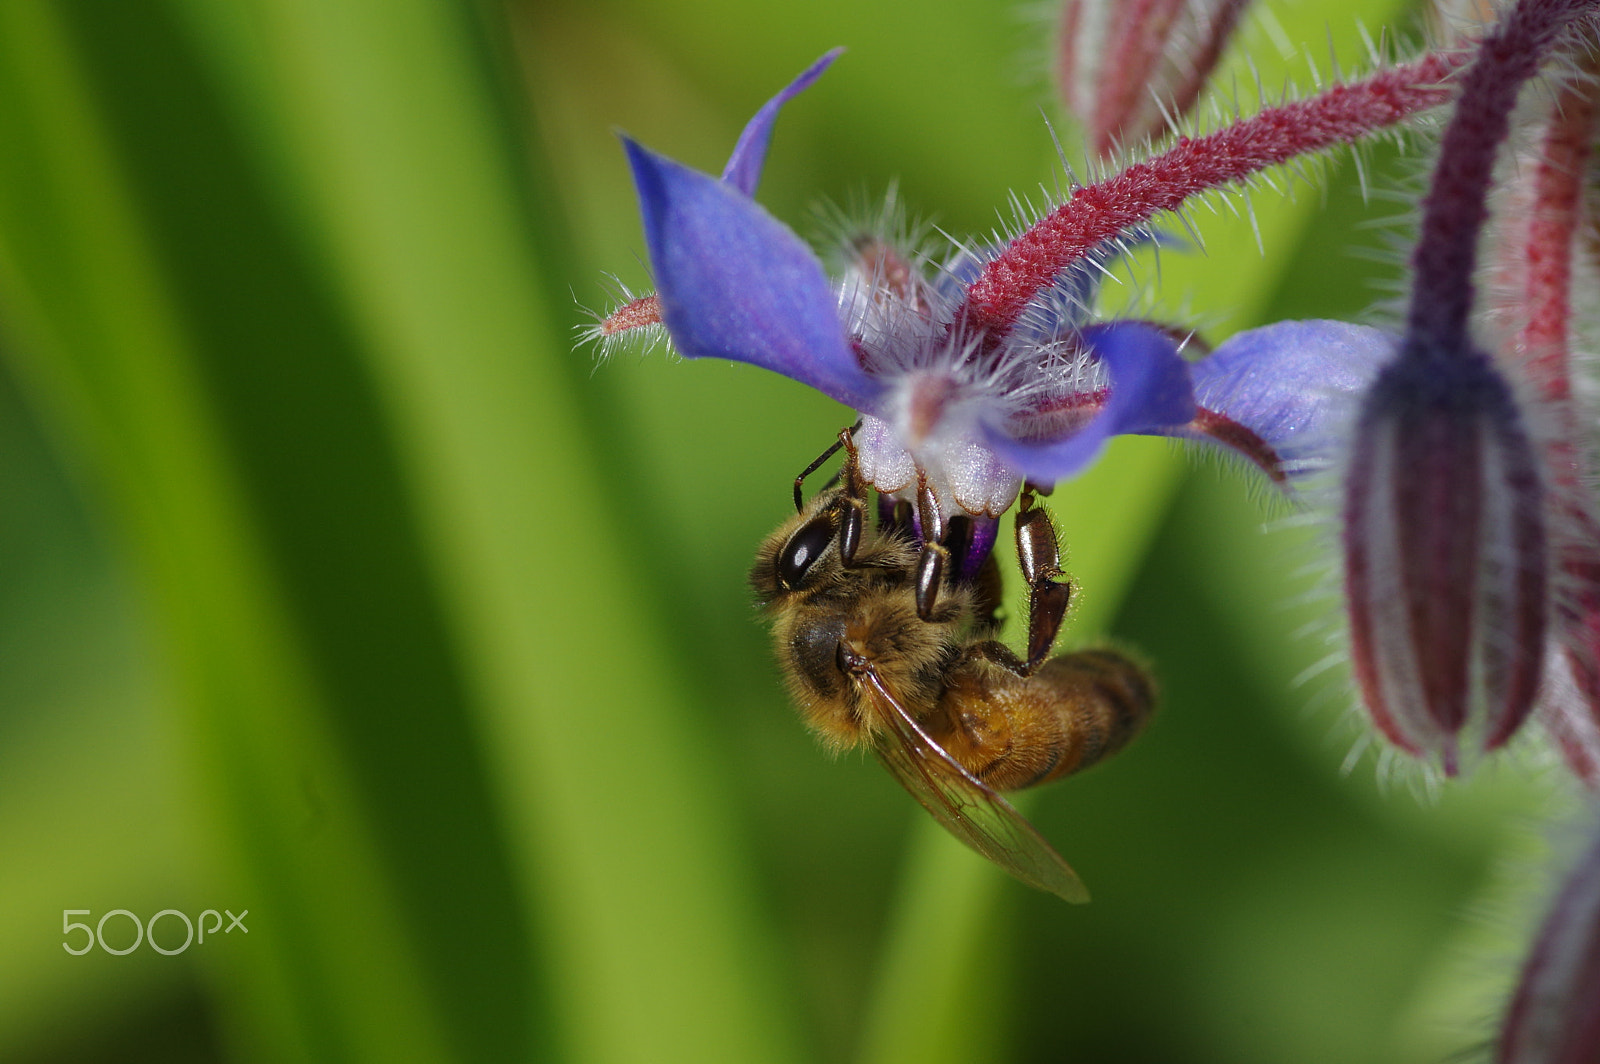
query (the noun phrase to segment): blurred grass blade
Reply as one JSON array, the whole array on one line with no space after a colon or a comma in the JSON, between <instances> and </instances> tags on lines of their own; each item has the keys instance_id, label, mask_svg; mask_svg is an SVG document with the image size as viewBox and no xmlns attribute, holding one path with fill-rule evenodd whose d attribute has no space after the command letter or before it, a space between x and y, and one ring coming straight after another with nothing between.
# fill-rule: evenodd
<instances>
[{"instance_id":1,"label":"blurred grass blade","mask_svg":"<svg viewBox=\"0 0 1600 1064\"><path fill-rule=\"evenodd\" d=\"M567 391L573 354L547 302L567 259L540 264L529 251L551 251L552 202L527 203L516 187L519 171L460 9L430 0L340 4L288 0L245 4L242 20L265 31L255 60L230 65L261 78L239 94L281 108L284 160L307 221L363 331L370 372L381 382L473 680L485 698L485 721L517 837L533 841L520 855L547 960L545 979L566 1054L577 1060L785 1060L791 1055L771 965L745 885L737 881L728 823L706 783L715 773L674 684L674 670L642 622L638 599L645 591L623 559L639 556L638 524L607 490Z\"/></svg>"},{"instance_id":2,"label":"blurred grass blade","mask_svg":"<svg viewBox=\"0 0 1600 1064\"><path fill-rule=\"evenodd\" d=\"M665 664L644 638L617 558L627 549L553 362L570 356L530 249L552 248L517 192L519 169L467 9L434 0L342 4L259 1L234 5L6 5L0 31L0 304L29 378L109 493L154 596L188 699L193 750L216 802L214 832L255 932L229 982L242 1050L263 1060L515 1060L560 1047L576 1060L785 1060L792 1054L752 905L731 871L728 838Z\"/></svg>"},{"instance_id":3,"label":"blurred grass blade","mask_svg":"<svg viewBox=\"0 0 1600 1064\"><path fill-rule=\"evenodd\" d=\"M515 937L476 961L496 982L452 999L434 973L464 946L445 940L457 918L515 920L508 879L466 733L462 701L413 555L416 549L352 368L352 351L289 249L208 102L212 98L170 25L146 9L61 4L7 6L0 114L8 150L0 184L5 306L32 375L112 493L158 602L190 702L193 745L216 802L217 845L237 862L229 902L253 912L255 938L244 964L261 1052L283 1059L458 1059L473 1042L514 1045L521 1036L499 1013L525 978L526 955ZM306 470L342 461L374 512L341 492L303 492ZM479 874L456 894L452 876L401 874L437 858ZM379 521L388 526L371 558L399 554L400 564L360 564L359 542ZM374 595L401 606L376 622L361 606ZM436 800L465 830L423 813ZM397 718L423 734L396 733Z\"/></svg>"}]
</instances>

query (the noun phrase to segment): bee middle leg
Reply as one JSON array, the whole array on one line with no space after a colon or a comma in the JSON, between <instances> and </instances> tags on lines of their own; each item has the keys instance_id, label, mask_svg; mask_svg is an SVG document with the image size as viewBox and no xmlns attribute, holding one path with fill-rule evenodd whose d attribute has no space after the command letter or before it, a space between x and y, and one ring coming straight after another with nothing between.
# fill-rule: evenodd
<instances>
[{"instance_id":1,"label":"bee middle leg","mask_svg":"<svg viewBox=\"0 0 1600 1064\"><path fill-rule=\"evenodd\" d=\"M959 513L946 519L941 513L937 496L920 470L916 507L906 507L906 527L919 529L921 543L914 574L914 593L918 614L924 621L933 620L941 589L947 585L958 584L974 588L977 596L974 606L980 630L991 631L996 628L1000 593L998 568L992 564L992 554L985 549L977 568L973 569L972 547L978 534L975 517Z\"/></svg>"},{"instance_id":2,"label":"bee middle leg","mask_svg":"<svg viewBox=\"0 0 1600 1064\"><path fill-rule=\"evenodd\" d=\"M925 621L932 621L940 589L943 585L952 554L945 542L946 528L936 495L919 468L919 482L916 505L916 514L921 533L922 543L914 575L914 594L918 616Z\"/></svg>"}]
</instances>

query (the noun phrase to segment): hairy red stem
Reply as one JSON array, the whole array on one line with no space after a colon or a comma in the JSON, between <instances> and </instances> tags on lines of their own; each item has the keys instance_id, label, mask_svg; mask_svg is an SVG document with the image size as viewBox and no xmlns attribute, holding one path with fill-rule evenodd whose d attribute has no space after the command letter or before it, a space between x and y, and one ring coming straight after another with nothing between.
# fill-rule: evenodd
<instances>
[{"instance_id":1,"label":"hairy red stem","mask_svg":"<svg viewBox=\"0 0 1600 1064\"><path fill-rule=\"evenodd\" d=\"M1203 137L1181 137L1172 148L1103 181L1080 188L1066 202L1011 243L970 286L957 322L988 335L991 345L1004 335L1033 298L1052 284L1058 274L1102 242L1150 220L1158 212L1174 210L1196 194L1239 181L1269 167L1309 153L1353 141L1450 99L1444 80L1470 58L1469 52L1435 53L1351 84L1336 85L1312 98L1263 109L1255 116Z\"/></svg>"},{"instance_id":2,"label":"hairy red stem","mask_svg":"<svg viewBox=\"0 0 1600 1064\"><path fill-rule=\"evenodd\" d=\"M1524 254L1524 298L1527 315L1516 344L1532 379L1546 403L1565 404L1571 397L1569 355L1570 292L1574 241L1582 226L1581 201L1595 115L1594 86L1584 80L1567 83L1556 100L1533 182L1533 195ZM1569 437L1573 427L1569 410L1561 427Z\"/></svg>"},{"instance_id":3,"label":"hairy red stem","mask_svg":"<svg viewBox=\"0 0 1600 1064\"><path fill-rule=\"evenodd\" d=\"M631 330L661 323L659 296L652 293L632 300L616 309L600 322L600 335L607 337Z\"/></svg>"}]
</instances>

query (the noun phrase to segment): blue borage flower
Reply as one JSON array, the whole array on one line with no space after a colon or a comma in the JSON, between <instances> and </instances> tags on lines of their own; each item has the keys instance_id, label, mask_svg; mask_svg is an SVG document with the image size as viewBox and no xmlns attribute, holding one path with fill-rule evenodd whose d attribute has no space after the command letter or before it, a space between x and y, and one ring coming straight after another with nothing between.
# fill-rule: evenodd
<instances>
[{"instance_id":1,"label":"blue borage flower","mask_svg":"<svg viewBox=\"0 0 1600 1064\"><path fill-rule=\"evenodd\" d=\"M967 252L929 278L917 258L874 240L858 241L841 282L832 282L808 246L751 199L778 112L838 56L830 51L763 107L746 127L719 181L622 138L635 176L663 322L677 350L687 358L716 357L763 366L815 388L861 413L862 470L874 487L890 496L931 485L945 512L996 517L1012 503L1023 480L1051 484L1084 468L1113 434L1188 436L1233 446L1279 482L1316 466L1339 398L1361 388L1393 350L1393 339L1375 329L1338 322L1288 322L1238 334L1197 364L1182 358L1183 332L1144 321L1092 322L1088 313L1104 261L1123 249L1115 240L1078 260L1033 297L1017 325L998 339L963 328L959 318L969 285L1005 248Z\"/></svg>"},{"instance_id":2,"label":"blue borage flower","mask_svg":"<svg viewBox=\"0 0 1600 1064\"><path fill-rule=\"evenodd\" d=\"M970 560L993 545L993 522L1014 502L1024 481L1048 486L1085 468L1114 434L1164 435L1218 443L1246 456L1281 486L1325 463L1348 403L1395 350L1392 338L1376 329L1332 321L1284 322L1238 334L1196 363L1182 357L1187 332L1144 320L1093 321L1090 309L1105 263L1148 236L1144 224L1161 206L1110 200L1106 215L1126 218L1036 282L1025 277L1005 289L1005 271L1039 273L1024 244L1049 218L1006 247L962 250L939 268L874 236L851 244L843 277L832 281L811 248L752 200L777 113L835 61L838 49L822 57L761 109L746 127L719 180L623 139L636 184L658 294L625 305L600 325L603 336L659 319L682 356L722 358L761 366L811 386L861 413L856 439L862 475L883 496L911 501L931 497L944 519L965 514L979 524ZM973 299L982 284L985 298L1018 307L1008 319L984 318ZM1212 187L1270 164L1252 157L1211 182ZM1316 146L1290 144L1284 158Z\"/></svg>"}]
</instances>

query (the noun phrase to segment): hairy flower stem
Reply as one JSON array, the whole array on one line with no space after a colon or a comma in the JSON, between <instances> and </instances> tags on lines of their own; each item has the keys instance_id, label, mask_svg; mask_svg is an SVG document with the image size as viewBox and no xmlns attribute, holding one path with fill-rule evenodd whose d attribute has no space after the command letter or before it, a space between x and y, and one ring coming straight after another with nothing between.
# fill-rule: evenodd
<instances>
[{"instance_id":1,"label":"hairy flower stem","mask_svg":"<svg viewBox=\"0 0 1600 1064\"><path fill-rule=\"evenodd\" d=\"M1264 109L1254 116L1204 137L1182 137L1164 153L1095 184L1078 188L1069 200L1012 242L970 286L957 325L983 335L986 349L997 345L1028 305L1062 271L1099 244L1146 222L1159 212L1175 210L1194 195L1240 181L1267 168L1313 152L1351 142L1449 100L1452 91L1444 81L1472 56L1453 51L1433 54L1354 83L1337 85L1314 97Z\"/></svg>"},{"instance_id":2,"label":"hairy flower stem","mask_svg":"<svg viewBox=\"0 0 1600 1064\"><path fill-rule=\"evenodd\" d=\"M1589 141L1595 118L1594 88L1587 81L1573 81L1564 86L1557 99L1533 179L1533 195L1525 251L1525 302L1527 317L1516 341L1530 378L1543 402L1560 406L1562 435L1570 438L1575 426L1570 405L1569 333L1573 243L1582 226L1583 179L1590 155ZM1585 77L1594 77L1596 63L1588 62Z\"/></svg>"},{"instance_id":3,"label":"hairy flower stem","mask_svg":"<svg viewBox=\"0 0 1600 1064\"><path fill-rule=\"evenodd\" d=\"M1474 298L1473 275L1476 266L1478 237L1487 215L1487 197L1497 150L1509 132L1510 117L1520 88L1537 71L1562 31L1576 18L1599 7L1597 0L1521 0L1478 47L1474 63L1461 79L1462 87L1453 118L1445 133L1429 193L1423 201L1423 218L1413 263L1414 281L1407 326L1407 349L1431 352L1465 352L1471 347L1466 336Z\"/></svg>"},{"instance_id":4,"label":"hairy flower stem","mask_svg":"<svg viewBox=\"0 0 1600 1064\"><path fill-rule=\"evenodd\" d=\"M1571 401L1569 332L1574 241L1583 228L1583 194L1596 111L1595 88L1590 81L1600 63L1592 56L1585 64L1584 77L1571 79L1563 86L1555 101L1532 181L1532 196L1522 257L1524 320L1515 344L1538 398L1555 420L1549 446L1552 475L1559 494L1570 500L1580 500L1584 494L1577 414Z\"/></svg>"},{"instance_id":5,"label":"hairy flower stem","mask_svg":"<svg viewBox=\"0 0 1600 1064\"><path fill-rule=\"evenodd\" d=\"M599 336L608 337L631 330L659 324L661 320L659 297L653 293L633 299L614 310L599 323Z\"/></svg>"}]
</instances>

